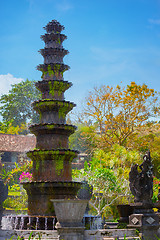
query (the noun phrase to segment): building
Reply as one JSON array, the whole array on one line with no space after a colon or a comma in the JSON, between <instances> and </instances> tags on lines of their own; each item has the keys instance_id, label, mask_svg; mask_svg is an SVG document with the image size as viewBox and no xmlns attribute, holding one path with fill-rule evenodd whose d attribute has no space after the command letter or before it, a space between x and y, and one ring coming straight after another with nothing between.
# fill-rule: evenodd
<instances>
[{"instance_id":1,"label":"building","mask_svg":"<svg viewBox=\"0 0 160 240\"><path fill-rule=\"evenodd\" d=\"M30 150L34 149L36 146L36 138L35 136L31 134L25 135L4 134L0 134L0 153L1 161L4 166L6 169L10 169L14 167L15 166L15 162L20 162L24 160L24 158L27 158L26 153L27 152Z\"/></svg>"}]
</instances>

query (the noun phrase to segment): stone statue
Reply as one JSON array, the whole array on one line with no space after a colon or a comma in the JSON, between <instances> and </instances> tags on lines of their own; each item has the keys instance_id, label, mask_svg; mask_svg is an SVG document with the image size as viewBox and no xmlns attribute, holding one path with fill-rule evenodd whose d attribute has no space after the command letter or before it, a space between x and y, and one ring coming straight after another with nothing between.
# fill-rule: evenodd
<instances>
[{"instance_id":1,"label":"stone statue","mask_svg":"<svg viewBox=\"0 0 160 240\"><path fill-rule=\"evenodd\" d=\"M144 161L143 162L139 167L138 164L133 165L129 174L130 188L131 191L135 198L134 197L134 202L137 203L148 204L152 204L153 188L153 166L151 161L150 152L151 151L147 151L143 158Z\"/></svg>"}]
</instances>

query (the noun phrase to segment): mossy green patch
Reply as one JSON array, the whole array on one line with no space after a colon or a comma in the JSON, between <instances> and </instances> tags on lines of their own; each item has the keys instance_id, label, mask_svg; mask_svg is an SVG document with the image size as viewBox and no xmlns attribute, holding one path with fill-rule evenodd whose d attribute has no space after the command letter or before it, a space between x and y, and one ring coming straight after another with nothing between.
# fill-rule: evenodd
<instances>
[{"instance_id":1,"label":"mossy green patch","mask_svg":"<svg viewBox=\"0 0 160 240\"><path fill-rule=\"evenodd\" d=\"M40 163L37 159L36 164L36 171L40 171L39 170Z\"/></svg>"},{"instance_id":2,"label":"mossy green patch","mask_svg":"<svg viewBox=\"0 0 160 240\"><path fill-rule=\"evenodd\" d=\"M53 96L55 95L55 91L58 92L58 96L60 96L65 90L69 88L70 84L62 81L56 81L56 80L53 82L49 81L49 93Z\"/></svg>"},{"instance_id":3,"label":"mossy green patch","mask_svg":"<svg viewBox=\"0 0 160 240\"><path fill-rule=\"evenodd\" d=\"M43 169L45 166L45 161L49 159L52 160L53 160L53 164L55 164L56 168L56 172L59 176L61 171L62 174L63 170L62 163L66 160L67 162L68 160L70 164L76 156L78 154L75 152L70 150L66 151L62 150L40 150L38 151L28 152L27 156L31 158L34 162L34 168L36 172L38 172L40 165Z\"/></svg>"},{"instance_id":4,"label":"mossy green patch","mask_svg":"<svg viewBox=\"0 0 160 240\"><path fill-rule=\"evenodd\" d=\"M55 160L55 170L57 175L62 175L64 170L64 162L65 156L64 155L60 155L56 157L58 158Z\"/></svg>"},{"instance_id":5,"label":"mossy green patch","mask_svg":"<svg viewBox=\"0 0 160 240\"><path fill-rule=\"evenodd\" d=\"M59 44L61 44L61 41L59 37L58 38L56 42Z\"/></svg>"},{"instance_id":6,"label":"mossy green patch","mask_svg":"<svg viewBox=\"0 0 160 240\"><path fill-rule=\"evenodd\" d=\"M58 111L59 115L59 119L60 118L64 119L65 118L67 113L68 113L69 109L69 104L66 102L65 101L63 107L59 108L59 113Z\"/></svg>"},{"instance_id":7,"label":"mossy green patch","mask_svg":"<svg viewBox=\"0 0 160 240\"><path fill-rule=\"evenodd\" d=\"M42 73L41 79L42 78L46 75L48 74L50 77L57 76L55 77L59 78L63 77L64 72L68 69L63 69L62 71L62 65L60 64L53 64L51 67L50 63L47 67L47 68L46 72L41 66L40 70Z\"/></svg>"},{"instance_id":8,"label":"mossy green patch","mask_svg":"<svg viewBox=\"0 0 160 240\"><path fill-rule=\"evenodd\" d=\"M57 110L59 117L60 118L65 119L66 115L74 106L74 104L66 101L54 100L48 99L44 99L46 100L37 101L39 102L34 102L33 107L34 105L34 108L37 112L42 113L40 112L45 110L52 111L54 110L52 109L57 109Z\"/></svg>"},{"instance_id":9,"label":"mossy green patch","mask_svg":"<svg viewBox=\"0 0 160 240\"><path fill-rule=\"evenodd\" d=\"M49 82L49 95L50 93L53 97L54 96L55 90L50 80Z\"/></svg>"}]
</instances>

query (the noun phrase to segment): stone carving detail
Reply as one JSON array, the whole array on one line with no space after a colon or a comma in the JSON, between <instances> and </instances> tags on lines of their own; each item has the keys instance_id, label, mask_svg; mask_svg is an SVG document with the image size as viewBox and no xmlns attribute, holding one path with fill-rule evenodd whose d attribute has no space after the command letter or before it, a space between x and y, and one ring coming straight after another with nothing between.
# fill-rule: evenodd
<instances>
[{"instance_id":1,"label":"stone carving detail","mask_svg":"<svg viewBox=\"0 0 160 240\"><path fill-rule=\"evenodd\" d=\"M152 224L155 222L155 221L156 220L151 217L150 217L145 221L151 225Z\"/></svg>"},{"instance_id":2,"label":"stone carving detail","mask_svg":"<svg viewBox=\"0 0 160 240\"><path fill-rule=\"evenodd\" d=\"M131 191L135 198L134 197L134 202L137 203L148 204L152 204L153 188L153 166L151 161L150 152L151 151L147 151L143 158L143 162L142 164L138 166L138 164L133 165L129 174L130 188Z\"/></svg>"},{"instance_id":3,"label":"stone carving detail","mask_svg":"<svg viewBox=\"0 0 160 240\"><path fill-rule=\"evenodd\" d=\"M135 217L131 220L134 225L135 225L140 221Z\"/></svg>"}]
</instances>

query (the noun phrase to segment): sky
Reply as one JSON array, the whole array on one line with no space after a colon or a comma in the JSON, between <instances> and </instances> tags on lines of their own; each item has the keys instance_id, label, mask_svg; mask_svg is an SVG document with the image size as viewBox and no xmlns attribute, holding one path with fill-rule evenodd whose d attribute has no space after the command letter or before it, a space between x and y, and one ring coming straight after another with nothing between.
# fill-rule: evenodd
<instances>
[{"instance_id":1,"label":"sky","mask_svg":"<svg viewBox=\"0 0 160 240\"><path fill-rule=\"evenodd\" d=\"M26 79L33 80L41 80L41 73L35 67L43 62L43 58L38 51L44 47L44 43L39 37L45 33L43 27L52 20L55 19L65 26L64 34L68 37L64 42L64 46L70 53L64 59L64 63L69 65L72 68L64 74L65 80L73 82L73 86L65 94L67 100L75 102L79 108L82 102L90 91L96 86L106 85L115 86L118 84L126 85L133 81L139 84L146 84L151 88L160 91L160 0L13 0L0 0L0 95L7 93L11 85Z\"/></svg>"}]
</instances>

